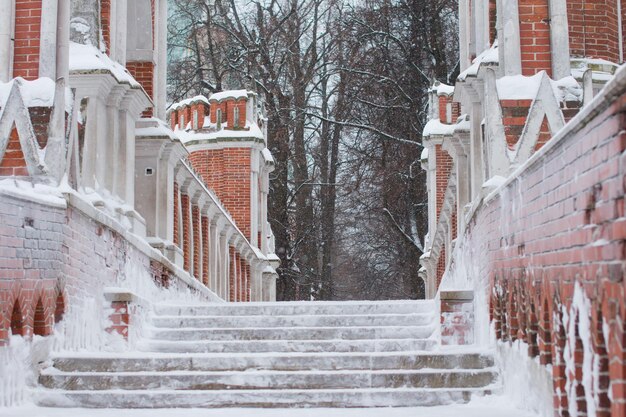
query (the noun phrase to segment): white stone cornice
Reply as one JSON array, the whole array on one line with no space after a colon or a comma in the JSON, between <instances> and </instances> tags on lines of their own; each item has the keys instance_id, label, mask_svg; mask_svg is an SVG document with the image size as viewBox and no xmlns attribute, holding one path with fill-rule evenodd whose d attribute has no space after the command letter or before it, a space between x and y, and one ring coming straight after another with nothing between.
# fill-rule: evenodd
<instances>
[{"instance_id":1,"label":"white stone cornice","mask_svg":"<svg viewBox=\"0 0 626 417\"><path fill-rule=\"evenodd\" d=\"M122 100L126 94L128 87L129 86L125 85L117 84L112 87L110 92L107 98L106 105L112 107L120 107Z\"/></svg>"},{"instance_id":2,"label":"white stone cornice","mask_svg":"<svg viewBox=\"0 0 626 417\"><path fill-rule=\"evenodd\" d=\"M82 97L96 97L100 98L108 96L111 90L115 85L119 85L116 80L110 73L70 73L69 80L69 84L71 88L77 88L77 96Z\"/></svg>"}]
</instances>

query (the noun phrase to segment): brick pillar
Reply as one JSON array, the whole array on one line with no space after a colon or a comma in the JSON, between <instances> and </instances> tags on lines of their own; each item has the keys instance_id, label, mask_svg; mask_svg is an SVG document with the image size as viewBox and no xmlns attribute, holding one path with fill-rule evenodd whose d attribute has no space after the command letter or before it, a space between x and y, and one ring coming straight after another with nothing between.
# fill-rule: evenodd
<instances>
[{"instance_id":1,"label":"brick pillar","mask_svg":"<svg viewBox=\"0 0 626 417\"><path fill-rule=\"evenodd\" d=\"M236 275L237 289L236 301L242 301L243 289L242 268L242 264L240 255L237 251L235 254L236 262L235 261L236 267L236 271L237 271Z\"/></svg>"},{"instance_id":2,"label":"brick pillar","mask_svg":"<svg viewBox=\"0 0 626 417\"><path fill-rule=\"evenodd\" d=\"M473 297L473 291L440 291L441 313L441 341L442 345L459 345L472 344L474 339L473 334L474 316Z\"/></svg>"},{"instance_id":3,"label":"brick pillar","mask_svg":"<svg viewBox=\"0 0 626 417\"><path fill-rule=\"evenodd\" d=\"M204 285L209 286L209 254L211 249L210 247L209 224L208 217L202 215L201 219L202 235L203 242L202 247L202 253L201 257L202 263L202 281Z\"/></svg>"},{"instance_id":4,"label":"brick pillar","mask_svg":"<svg viewBox=\"0 0 626 417\"><path fill-rule=\"evenodd\" d=\"M183 266L184 270L190 271L191 265L191 241L190 220L189 215L190 209L189 202L189 198L186 194L181 194L182 224L183 222L183 236L182 240L183 244L184 261Z\"/></svg>"},{"instance_id":5,"label":"brick pillar","mask_svg":"<svg viewBox=\"0 0 626 417\"><path fill-rule=\"evenodd\" d=\"M40 45L41 33L42 0L15 0L15 32L13 72L13 77L22 77L28 80L35 80L39 75Z\"/></svg>"},{"instance_id":6,"label":"brick pillar","mask_svg":"<svg viewBox=\"0 0 626 417\"><path fill-rule=\"evenodd\" d=\"M104 41L106 53L110 55L111 49L111 0L100 0L101 8L101 22L102 36Z\"/></svg>"},{"instance_id":7,"label":"brick pillar","mask_svg":"<svg viewBox=\"0 0 626 417\"><path fill-rule=\"evenodd\" d=\"M200 273L201 269L201 235L200 214L199 207L193 204L192 209L193 240L194 244L193 253L193 274L197 279L201 280L202 278Z\"/></svg>"},{"instance_id":8,"label":"brick pillar","mask_svg":"<svg viewBox=\"0 0 626 417\"><path fill-rule=\"evenodd\" d=\"M550 76L552 71L550 40L550 17L549 13L548 0L519 0L520 33L522 75L533 75L544 69Z\"/></svg>"},{"instance_id":9,"label":"brick pillar","mask_svg":"<svg viewBox=\"0 0 626 417\"><path fill-rule=\"evenodd\" d=\"M112 333L116 333L122 335L126 341L128 339L130 322L130 303L127 301L111 301L111 307L113 310L109 317L112 323L112 325L106 329L107 332Z\"/></svg>"},{"instance_id":10,"label":"brick pillar","mask_svg":"<svg viewBox=\"0 0 626 417\"><path fill-rule=\"evenodd\" d=\"M251 270L250 265L246 263L245 267L246 269L246 301L250 302L251 300Z\"/></svg>"},{"instance_id":11,"label":"brick pillar","mask_svg":"<svg viewBox=\"0 0 626 417\"><path fill-rule=\"evenodd\" d=\"M436 191L437 213L437 219L439 219L439 215L442 207L450 173L453 161L451 156L442 148L442 145L435 145L436 159Z\"/></svg>"},{"instance_id":12,"label":"brick pillar","mask_svg":"<svg viewBox=\"0 0 626 417\"><path fill-rule=\"evenodd\" d=\"M236 301L236 292L235 294L236 287L235 283L236 267L236 262L235 249L233 246L229 246L229 255L230 253L229 260L230 264L229 277L229 284L230 294L229 301L233 302Z\"/></svg>"},{"instance_id":13,"label":"brick pillar","mask_svg":"<svg viewBox=\"0 0 626 417\"><path fill-rule=\"evenodd\" d=\"M133 76L142 86L150 98L153 100L155 99L153 92L154 70L154 65L152 62L134 61L130 61L126 63L126 67ZM144 117L152 117L154 109L150 108L144 111L142 115ZM189 120L188 114L185 120L186 124ZM182 129L185 126L181 126Z\"/></svg>"},{"instance_id":14,"label":"brick pillar","mask_svg":"<svg viewBox=\"0 0 626 417\"><path fill-rule=\"evenodd\" d=\"M602 58L617 63L619 59L619 37L617 0L567 0L567 11L569 31L570 54L574 57ZM625 6L622 0L621 5L623 15Z\"/></svg>"},{"instance_id":15,"label":"brick pillar","mask_svg":"<svg viewBox=\"0 0 626 417\"><path fill-rule=\"evenodd\" d=\"M173 194L174 192L173 201L174 206L173 223L173 234L174 244L180 248L179 224L180 218L178 199L179 199L178 184L174 181Z\"/></svg>"}]
</instances>

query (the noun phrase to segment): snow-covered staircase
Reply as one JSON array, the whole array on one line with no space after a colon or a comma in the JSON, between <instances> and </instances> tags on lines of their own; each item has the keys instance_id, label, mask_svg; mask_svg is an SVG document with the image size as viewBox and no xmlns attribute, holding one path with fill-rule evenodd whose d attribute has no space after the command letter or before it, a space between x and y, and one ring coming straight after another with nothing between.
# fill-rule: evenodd
<instances>
[{"instance_id":1,"label":"snow-covered staircase","mask_svg":"<svg viewBox=\"0 0 626 417\"><path fill-rule=\"evenodd\" d=\"M472 394L488 392L496 382L497 376L492 356L478 353L448 353L441 351L433 334L438 319L434 314L434 304L429 301L398 302L286 303L208 304L199 306L157 305L150 337L140 343L140 351L118 354L56 356L52 367L42 371L36 397L39 405L61 407L156 408L179 407L374 407L436 405L467 401Z\"/></svg>"}]
</instances>

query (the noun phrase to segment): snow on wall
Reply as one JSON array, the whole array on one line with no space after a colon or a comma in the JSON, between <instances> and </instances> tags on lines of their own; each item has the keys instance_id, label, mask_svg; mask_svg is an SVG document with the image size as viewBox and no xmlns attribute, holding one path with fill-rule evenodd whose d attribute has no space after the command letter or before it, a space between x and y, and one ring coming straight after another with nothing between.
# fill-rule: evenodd
<instances>
[{"instance_id":1,"label":"snow on wall","mask_svg":"<svg viewBox=\"0 0 626 417\"><path fill-rule=\"evenodd\" d=\"M179 280L172 280L171 288L165 289L156 285L151 274L151 258L116 231L105 226L71 205L58 204L62 192L55 196L50 193L41 198L22 192L11 192L6 180L0 190L0 268L7 279L0 282L0 335L9 334L8 338L0 337L0 368L0 407L18 404L24 400L25 388L34 384L37 364L48 357L50 351L107 351L133 348L143 329L143 324L150 312L151 303L166 300L199 301L206 298L191 290ZM146 301L139 305L131 323L132 330L127 344L119 335L104 330L112 325L109 316L112 311L110 302L105 300L104 293L108 287L117 287L132 292ZM62 320L52 326L47 337L31 336L38 331L33 319L36 302L40 299L45 307L47 325L53 323L58 296L63 297L64 311ZM11 335L11 312L18 301L22 314L21 336Z\"/></svg>"},{"instance_id":2,"label":"snow on wall","mask_svg":"<svg viewBox=\"0 0 626 417\"><path fill-rule=\"evenodd\" d=\"M625 190L623 180L626 163L626 153L623 129L626 111L626 66L602 92L546 144L504 181L499 177L483 190L483 199L474 201L465 218L466 228L457 239L451 262L441 284L441 289L475 290L476 344L487 347L496 347L503 372L504 392L521 406L530 407L544 414L555 404L562 404L574 417L584 405L588 416L618 413L625 397L619 385L622 377L619 369L607 365L623 358L623 324L626 312L623 278L626 265L623 255L626 224L623 202ZM528 392L518 395L524 380L542 381L531 384ZM552 390L538 368L546 372L556 388ZM552 401L545 393L553 395Z\"/></svg>"}]
</instances>

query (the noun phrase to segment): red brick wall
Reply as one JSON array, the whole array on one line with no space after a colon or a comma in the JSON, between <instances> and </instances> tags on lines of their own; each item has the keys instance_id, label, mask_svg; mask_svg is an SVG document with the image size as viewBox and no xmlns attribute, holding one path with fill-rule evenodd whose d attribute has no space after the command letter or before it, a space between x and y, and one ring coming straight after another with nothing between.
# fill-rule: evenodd
<instances>
[{"instance_id":1,"label":"red brick wall","mask_svg":"<svg viewBox=\"0 0 626 417\"><path fill-rule=\"evenodd\" d=\"M19 139L19 136L15 127L14 127L11 132L7 146L2 159L0 162L0 176L27 176L29 175Z\"/></svg>"},{"instance_id":2,"label":"red brick wall","mask_svg":"<svg viewBox=\"0 0 626 417\"><path fill-rule=\"evenodd\" d=\"M524 75L532 75L544 69L550 76L551 72L550 33L548 0L519 0L520 34L522 73Z\"/></svg>"},{"instance_id":3,"label":"red brick wall","mask_svg":"<svg viewBox=\"0 0 626 417\"><path fill-rule=\"evenodd\" d=\"M38 78L39 72L40 44L42 5L42 0L15 0L15 35L14 52L13 77L22 77L26 79L31 80Z\"/></svg>"},{"instance_id":4,"label":"red brick wall","mask_svg":"<svg viewBox=\"0 0 626 417\"><path fill-rule=\"evenodd\" d=\"M500 104L502 109L503 121L507 144L510 149L514 148L518 142L525 126L529 112L529 109L532 103L532 100L500 100Z\"/></svg>"},{"instance_id":5,"label":"red brick wall","mask_svg":"<svg viewBox=\"0 0 626 417\"><path fill-rule=\"evenodd\" d=\"M26 336L34 334L47 335L53 331L53 324L63 319L77 320L82 305L88 300L88 309L100 308L100 301L94 305L90 297L102 297L102 286L114 286L127 269L128 264L145 269L158 282L163 282L162 276L171 274L165 266L140 252L119 234L88 217L74 208L57 208L3 195L0 200L0 345L6 344L11 327L18 333ZM127 324L128 319L120 309L118 318L112 317L114 326ZM81 340L76 343L85 343Z\"/></svg>"},{"instance_id":6,"label":"red brick wall","mask_svg":"<svg viewBox=\"0 0 626 417\"><path fill-rule=\"evenodd\" d=\"M190 210L190 201L189 197L185 194L181 194L182 228L182 239L184 259L183 270L189 271L191 267L192 256L191 249Z\"/></svg>"},{"instance_id":7,"label":"red brick wall","mask_svg":"<svg viewBox=\"0 0 626 417\"><path fill-rule=\"evenodd\" d=\"M142 86L150 98L154 101L153 86L154 65L152 62L130 61L126 63L126 67L131 74ZM144 110L143 117L151 117L153 113L153 108ZM189 118L187 117L184 121L188 122Z\"/></svg>"},{"instance_id":8,"label":"red brick wall","mask_svg":"<svg viewBox=\"0 0 626 417\"><path fill-rule=\"evenodd\" d=\"M229 272L229 301L232 302L236 301L235 285L236 265L235 251L234 247L230 246L229 249L229 261L230 265Z\"/></svg>"},{"instance_id":9,"label":"red brick wall","mask_svg":"<svg viewBox=\"0 0 626 417\"><path fill-rule=\"evenodd\" d=\"M229 100L225 101L226 107L226 117L229 124L229 128L234 128L234 112L235 108L239 108L239 123L238 128L242 128L245 127L246 119L246 104L247 100L243 99L236 100Z\"/></svg>"},{"instance_id":10,"label":"red brick wall","mask_svg":"<svg viewBox=\"0 0 626 417\"><path fill-rule=\"evenodd\" d=\"M497 37L497 29L496 25L497 21L497 9L495 0L489 0L489 42L492 46Z\"/></svg>"},{"instance_id":11,"label":"red brick wall","mask_svg":"<svg viewBox=\"0 0 626 417\"><path fill-rule=\"evenodd\" d=\"M203 267L202 268L202 281L205 285L209 286L209 258L208 254L210 242L209 237L209 220L207 216L202 216L201 221L202 233L203 243L202 247L203 251L201 258Z\"/></svg>"},{"instance_id":12,"label":"red brick wall","mask_svg":"<svg viewBox=\"0 0 626 417\"><path fill-rule=\"evenodd\" d=\"M192 215L193 237L194 246L193 255L193 259L194 265L193 274L197 279L201 280L200 269L201 271L201 253L200 249L201 243L200 235L201 231L200 218L200 214L199 207L193 204L192 209Z\"/></svg>"},{"instance_id":13,"label":"red brick wall","mask_svg":"<svg viewBox=\"0 0 626 417\"><path fill-rule=\"evenodd\" d=\"M539 356L540 363L551 364L555 393L554 400L558 415L566 415L568 403L577 402L581 411L586 406L584 397L567 391L566 384L580 394L585 389L582 384L582 343L579 336L587 331L571 331L582 322L573 308L573 297L577 286L581 288L590 305L589 313L591 346L600 368L601 377L592 396L599 399L596 408L603 415L626 415L626 384L625 380L626 338L626 290L624 278L626 270L626 222L624 209L626 157L626 93L612 105L562 138L530 165L495 198L484 203L475 215L470 225L469 239L464 246L471 249L480 275L490 277L492 288L486 289L497 336L504 341L522 340L529 345L529 356ZM573 351L576 373L565 369L565 355ZM613 401L608 400L610 388Z\"/></svg>"},{"instance_id":14,"label":"red brick wall","mask_svg":"<svg viewBox=\"0 0 626 417\"><path fill-rule=\"evenodd\" d=\"M174 181L174 194L173 198L174 210L173 218L174 216L173 234L174 244L180 248L180 240L179 223L180 219L179 206L179 199L178 184Z\"/></svg>"},{"instance_id":15,"label":"red brick wall","mask_svg":"<svg viewBox=\"0 0 626 417\"><path fill-rule=\"evenodd\" d=\"M439 219L439 214L443 205L444 198L453 161L451 156L444 150L441 145L435 145L436 161L436 185L437 219Z\"/></svg>"},{"instance_id":16,"label":"red brick wall","mask_svg":"<svg viewBox=\"0 0 626 417\"><path fill-rule=\"evenodd\" d=\"M104 41L106 53L110 55L111 45L111 41L110 37L111 31L111 0L100 0L101 10L101 22L102 34Z\"/></svg>"},{"instance_id":17,"label":"red brick wall","mask_svg":"<svg viewBox=\"0 0 626 417\"><path fill-rule=\"evenodd\" d=\"M223 148L225 149L196 151L191 153L189 159L195 170L199 173L206 184L214 191L231 215L240 229L248 239L252 241L250 234L251 185L250 181L251 165L251 150L247 148Z\"/></svg>"},{"instance_id":18,"label":"red brick wall","mask_svg":"<svg viewBox=\"0 0 626 417\"><path fill-rule=\"evenodd\" d=\"M619 59L619 39L617 9L617 0L567 0L567 7L569 31L570 52L572 56L581 57L602 58L617 63ZM622 8L625 6L622 1Z\"/></svg>"},{"instance_id":19,"label":"red brick wall","mask_svg":"<svg viewBox=\"0 0 626 417\"><path fill-rule=\"evenodd\" d=\"M446 264L446 250L445 246L442 246L439 257L437 265L436 274L436 287L439 288L441 282L445 272Z\"/></svg>"}]
</instances>

